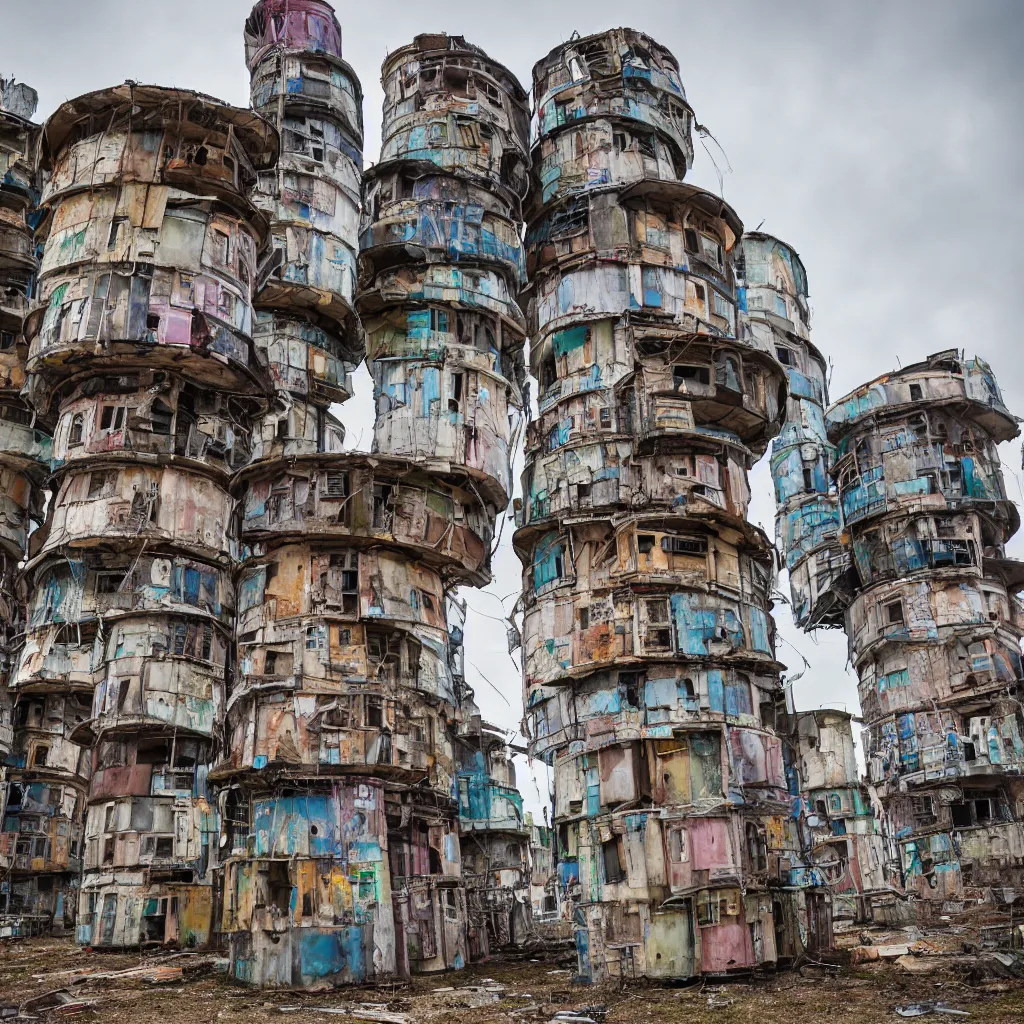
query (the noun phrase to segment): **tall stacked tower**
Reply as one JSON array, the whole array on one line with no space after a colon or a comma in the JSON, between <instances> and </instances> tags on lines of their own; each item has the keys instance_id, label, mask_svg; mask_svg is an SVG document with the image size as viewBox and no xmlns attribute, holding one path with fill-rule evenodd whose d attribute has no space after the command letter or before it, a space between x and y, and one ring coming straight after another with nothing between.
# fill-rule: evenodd
<instances>
[{"instance_id":1,"label":"tall stacked tower","mask_svg":"<svg viewBox=\"0 0 1024 1024\"><path fill-rule=\"evenodd\" d=\"M238 458L246 458L250 419L263 398L251 338L251 288L266 225L247 197L257 171L276 160L277 135L262 119L201 94L129 83L66 102L46 123L41 138L41 165L50 174L42 199L48 228L38 302L26 321L32 399L41 418L56 421L47 522L31 536L24 577L29 593L26 639L14 680L20 702L28 703L26 764L43 780L63 786L66 815L88 788L78 939L95 946L136 946L147 941L200 945L210 936L218 826L206 778L232 664L233 583L237 544L228 478ZM73 842L75 825L69 819L64 839Z\"/></svg>"},{"instance_id":2,"label":"tall stacked tower","mask_svg":"<svg viewBox=\"0 0 1024 1024\"><path fill-rule=\"evenodd\" d=\"M777 504L776 539L788 570L792 613L797 624L805 629L842 624L848 555L840 543L838 502L830 472L835 452L826 435L824 409L828 402L828 366L810 339L807 277L802 261L792 248L770 235L752 231L742 237L736 262L739 301L745 312L744 327L751 344L775 355L785 368L789 394L783 428L773 442L770 462Z\"/></svg>"},{"instance_id":3,"label":"tall stacked tower","mask_svg":"<svg viewBox=\"0 0 1024 1024\"><path fill-rule=\"evenodd\" d=\"M525 323L514 297L521 282L520 203L528 185L527 96L510 72L460 37L422 35L390 56L381 68L385 95L381 161L366 174L359 299L376 402L372 465L387 470L364 491L374 543L360 577L361 597L375 626L374 668L398 717L388 722L412 741L406 760L396 753L387 793L388 840L400 970L425 971L461 966L468 960L466 895L460 851L455 748L461 695L450 662L458 658L444 621L445 595L461 585L481 586L488 583L496 517L507 507L511 491L510 460L521 416Z\"/></svg>"},{"instance_id":4,"label":"tall stacked tower","mask_svg":"<svg viewBox=\"0 0 1024 1024\"><path fill-rule=\"evenodd\" d=\"M73 918L74 898L72 891L80 864L84 788L75 785L75 760L66 766L52 746L64 743L63 719L44 694L14 694L10 689L12 670L25 626L22 601L17 593L18 566L26 554L29 534L42 521L43 487L51 452L50 436L41 428L21 393L25 385L27 348L22 327L34 290L39 263L33 233L38 193L33 151L38 129L31 121L38 99L34 90L14 80L0 79L0 508L0 758L3 762L0 807L3 811L0 856L7 885L0 902L0 914L14 934L62 927Z\"/></svg>"},{"instance_id":5,"label":"tall stacked tower","mask_svg":"<svg viewBox=\"0 0 1024 1024\"><path fill-rule=\"evenodd\" d=\"M272 378L274 400L255 430L251 464L235 477L242 536L242 569L238 581L237 672L228 700L225 733L214 777L221 785L224 862L223 924L233 977L258 985L296 987L364 981L395 972L395 943L387 849L384 787L392 774L424 769L424 751L411 752L391 678L415 668L419 654L412 635L382 618L411 619L414 595L400 587L390 525L374 494L397 483L390 465L341 453L344 433L329 407L350 397L350 370L363 358L364 338L354 309L362 153L361 85L342 55L341 30L330 6L317 0L262 0L244 24L253 107L281 130L282 150L278 166L261 174L253 199L269 218L272 247L260 275L255 330L257 349ZM438 609L426 629L434 649L443 645L443 621ZM429 594L442 607L440 590Z\"/></svg>"},{"instance_id":6,"label":"tall stacked tower","mask_svg":"<svg viewBox=\"0 0 1024 1024\"><path fill-rule=\"evenodd\" d=\"M533 68L538 127L527 235L532 369L540 384L539 417L528 429L522 507L515 544L524 566L524 672L530 748L554 766L558 875L575 922L580 973L585 977L687 977L771 963L790 954L805 894L775 887L787 882L786 779L776 723L787 710L774 648L772 543L747 521L748 471L780 427L785 411L786 377L769 335L740 331L732 256L743 227L722 199L682 181L692 161L692 120L674 56L653 40L629 29L619 29L562 44Z\"/></svg>"},{"instance_id":7,"label":"tall stacked tower","mask_svg":"<svg viewBox=\"0 0 1024 1024\"><path fill-rule=\"evenodd\" d=\"M1024 584L1024 564L1006 557L1005 544L1019 527L1019 512L1006 494L996 444L1018 435L1017 420L1007 410L987 364L950 350L872 381L832 405L826 416L829 438L836 447L835 473L845 539L851 551L853 596L845 617L851 658L858 673L869 781L878 789L890 833L897 838L906 886L927 900L984 898L987 889L1024 885L1024 841L1019 824L1024 816L1024 724L1019 697L1024 609L1015 594Z\"/></svg>"}]
</instances>

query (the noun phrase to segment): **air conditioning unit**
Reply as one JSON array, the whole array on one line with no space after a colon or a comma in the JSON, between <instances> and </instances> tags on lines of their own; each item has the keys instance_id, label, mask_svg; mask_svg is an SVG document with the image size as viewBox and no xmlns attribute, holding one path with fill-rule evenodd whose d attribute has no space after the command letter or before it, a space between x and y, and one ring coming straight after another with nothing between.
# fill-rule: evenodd
<instances>
[{"instance_id":1,"label":"air conditioning unit","mask_svg":"<svg viewBox=\"0 0 1024 1024\"><path fill-rule=\"evenodd\" d=\"M969 719L969 735L975 747L976 757L975 763L988 763L988 735L991 724L991 717L987 716Z\"/></svg>"}]
</instances>

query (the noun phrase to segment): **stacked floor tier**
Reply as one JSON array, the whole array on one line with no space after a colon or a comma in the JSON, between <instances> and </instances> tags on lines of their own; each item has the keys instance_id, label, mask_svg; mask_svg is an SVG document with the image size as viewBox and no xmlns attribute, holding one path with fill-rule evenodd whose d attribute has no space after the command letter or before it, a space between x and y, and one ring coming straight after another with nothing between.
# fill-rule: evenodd
<instances>
[{"instance_id":1,"label":"stacked floor tier","mask_svg":"<svg viewBox=\"0 0 1024 1024\"><path fill-rule=\"evenodd\" d=\"M522 404L524 319L514 299L522 281L521 202L528 184L527 95L509 72L463 38L422 34L383 63L384 113L381 161L365 175L359 299L376 405L372 464L385 473L362 493L370 518L366 528L387 534L391 544L372 555L378 566L359 573L378 628L391 628L395 655L411 642L419 653L409 661L396 659L386 678L408 737L428 743L427 766L393 773L387 784L387 817L399 971L423 972L463 966L469 957L486 953L485 903L506 897L474 853L468 878L460 851L460 809L455 775L466 754L458 750L462 671L454 669L450 690L442 667L457 664L460 646L446 633L445 598L459 585L482 586L489 581L496 518L507 506L512 488L510 462L518 435ZM492 920L511 922L511 915L496 906Z\"/></svg>"},{"instance_id":2,"label":"stacked floor tier","mask_svg":"<svg viewBox=\"0 0 1024 1024\"><path fill-rule=\"evenodd\" d=\"M198 93L129 84L67 101L44 125L40 153L48 178L41 202L46 237L37 303L27 318L29 389L39 417L55 422L47 522L31 536L24 576L29 596L25 641L13 682L20 697L32 695L33 728L54 736L36 741L32 760L61 777L67 806L72 790L86 803L78 939L93 946L136 946L149 942L199 946L210 939L218 826L207 778L232 663L233 573L239 550L228 477L248 456L252 417L266 403L252 340L251 289L267 225L247 197L258 171L276 160L277 134L261 118Z\"/></svg>"},{"instance_id":3,"label":"stacked floor tier","mask_svg":"<svg viewBox=\"0 0 1024 1024\"><path fill-rule=\"evenodd\" d=\"M890 834L896 837L905 885L920 897L939 901L984 898L988 890L1024 885L1021 821L1024 718L1016 695L1021 679L1022 606L1016 593L1024 583L1024 565L1006 556L1006 544L1020 524L1016 505L1006 495L997 444L1018 435L1017 419L1007 411L992 372L985 363L952 350L874 380L832 405L826 417L830 441L836 446L835 476L844 532L853 568L853 598L845 614L850 658L858 674L869 780L878 792Z\"/></svg>"},{"instance_id":4,"label":"stacked floor tier","mask_svg":"<svg viewBox=\"0 0 1024 1024\"><path fill-rule=\"evenodd\" d=\"M534 88L538 119L526 240L532 371L539 383L538 416L529 426L516 548L524 565L524 672L531 751L553 765L558 898L575 925L580 976L685 978L775 963L829 938L826 900L815 888L789 885L798 841L788 821L788 783L780 730L788 717L771 614L774 565L770 539L747 521L749 469L781 426L786 410L786 377L771 338L740 323L732 259L743 227L721 198L682 181L690 162L692 117L672 54L633 30L619 29L563 44L534 67Z\"/></svg>"}]
</instances>

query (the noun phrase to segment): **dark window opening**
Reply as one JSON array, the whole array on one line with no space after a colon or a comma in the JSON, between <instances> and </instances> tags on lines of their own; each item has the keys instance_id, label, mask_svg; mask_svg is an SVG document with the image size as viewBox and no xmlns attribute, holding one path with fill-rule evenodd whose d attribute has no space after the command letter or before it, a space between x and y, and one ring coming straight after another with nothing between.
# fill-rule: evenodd
<instances>
[{"instance_id":1,"label":"dark window opening","mask_svg":"<svg viewBox=\"0 0 1024 1024\"><path fill-rule=\"evenodd\" d=\"M710 370L707 366L675 365L672 368L673 378L673 386L677 390L689 383L693 383L706 386L710 386Z\"/></svg>"},{"instance_id":2,"label":"dark window opening","mask_svg":"<svg viewBox=\"0 0 1024 1024\"><path fill-rule=\"evenodd\" d=\"M605 883L617 883L625 880L625 874L619 853L619 842L616 838L602 844L602 850L605 879Z\"/></svg>"}]
</instances>

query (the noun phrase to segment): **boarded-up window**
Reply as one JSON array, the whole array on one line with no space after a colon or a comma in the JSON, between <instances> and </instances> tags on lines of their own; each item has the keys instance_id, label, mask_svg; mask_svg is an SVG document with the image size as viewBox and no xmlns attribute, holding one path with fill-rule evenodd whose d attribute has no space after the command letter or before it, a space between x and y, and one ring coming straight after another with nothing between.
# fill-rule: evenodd
<instances>
[{"instance_id":1,"label":"boarded-up window","mask_svg":"<svg viewBox=\"0 0 1024 1024\"><path fill-rule=\"evenodd\" d=\"M721 761L721 739L718 734L710 733L690 735L691 790L693 800L720 798L723 794L723 783Z\"/></svg>"},{"instance_id":2,"label":"boarded-up window","mask_svg":"<svg viewBox=\"0 0 1024 1024\"><path fill-rule=\"evenodd\" d=\"M599 751L600 800L602 807L610 807L618 804L635 800L638 796L637 792L634 751L632 747L610 747Z\"/></svg>"}]
</instances>

